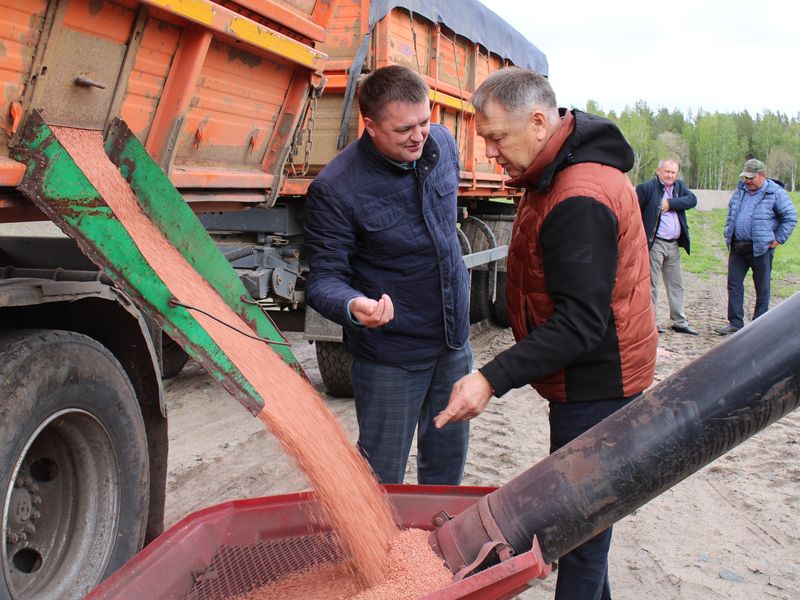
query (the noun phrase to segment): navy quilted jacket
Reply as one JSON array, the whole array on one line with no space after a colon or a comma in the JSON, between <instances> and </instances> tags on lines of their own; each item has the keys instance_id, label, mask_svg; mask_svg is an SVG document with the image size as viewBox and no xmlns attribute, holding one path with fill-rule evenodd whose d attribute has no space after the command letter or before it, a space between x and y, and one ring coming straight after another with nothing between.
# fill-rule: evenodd
<instances>
[{"instance_id":1,"label":"navy quilted jacket","mask_svg":"<svg viewBox=\"0 0 800 600\"><path fill-rule=\"evenodd\" d=\"M389 160L378 151L366 133L329 163L309 187L305 217L306 248L310 269L306 291L308 304L327 318L343 326L345 342L354 356L388 364L409 364L435 358L447 348L460 348L467 342L469 334L469 277L463 261L456 229L457 218L456 191L460 178L457 152L453 138L444 127L434 124L415 169L404 169ZM392 298L395 310L394 320L379 329L368 329L351 322L346 308L350 299L362 295L378 300L384 292Z\"/></svg>"}]
</instances>

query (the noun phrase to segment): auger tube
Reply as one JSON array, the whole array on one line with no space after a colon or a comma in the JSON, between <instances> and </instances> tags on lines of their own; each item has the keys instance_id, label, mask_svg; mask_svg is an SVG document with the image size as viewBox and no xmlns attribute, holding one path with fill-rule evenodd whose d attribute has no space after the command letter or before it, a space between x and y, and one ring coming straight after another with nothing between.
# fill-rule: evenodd
<instances>
[{"instance_id":1,"label":"auger tube","mask_svg":"<svg viewBox=\"0 0 800 600\"><path fill-rule=\"evenodd\" d=\"M790 412L800 405L800 292L761 317L568 444L486 497L491 516L481 515L477 504L431 532L430 543L454 573L475 560L485 543L496 540L498 528L508 546L517 554L530 549L535 535L547 564L570 551ZM495 551L482 567L499 561ZM495 522L486 527L487 517Z\"/></svg>"}]
</instances>

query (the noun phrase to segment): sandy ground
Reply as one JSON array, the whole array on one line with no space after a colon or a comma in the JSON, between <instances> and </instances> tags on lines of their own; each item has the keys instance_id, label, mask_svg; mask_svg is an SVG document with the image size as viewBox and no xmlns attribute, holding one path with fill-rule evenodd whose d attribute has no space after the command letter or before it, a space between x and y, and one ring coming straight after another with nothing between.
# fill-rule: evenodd
<instances>
[{"instance_id":1,"label":"sandy ground","mask_svg":"<svg viewBox=\"0 0 800 600\"><path fill-rule=\"evenodd\" d=\"M620 521L615 527L610 569L614 598L660 600L687 599L800 599L800 410L773 425ZM307 489L304 479L285 458L271 435L193 362L180 375L166 383L170 425L170 452L167 506L168 526L197 509L231 499L278 494ZM546 403L530 389L519 389L491 402L485 413L473 421L470 450L464 485L501 485L545 457L548 444ZM688 277L687 315L701 335L696 338L667 331L659 340L657 380L663 379L721 341L711 328L723 324L725 297L722 282L708 282ZM509 331L481 324L473 328L472 340L476 367L513 342ZM314 384L323 391L313 347L296 336L291 338L297 355ZM329 405L354 440L356 431L352 400L328 398ZM551 598L555 580L554 575L520 596L527 600ZM405 482L415 483L413 456ZM666 306L661 306L661 315L667 315Z\"/></svg>"}]
</instances>

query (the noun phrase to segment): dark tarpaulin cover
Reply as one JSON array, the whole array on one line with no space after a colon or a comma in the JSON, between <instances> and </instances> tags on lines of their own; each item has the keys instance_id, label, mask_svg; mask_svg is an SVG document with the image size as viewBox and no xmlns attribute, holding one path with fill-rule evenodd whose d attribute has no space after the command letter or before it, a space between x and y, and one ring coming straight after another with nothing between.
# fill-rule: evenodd
<instances>
[{"instance_id":1,"label":"dark tarpaulin cover","mask_svg":"<svg viewBox=\"0 0 800 600\"><path fill-rule=\"evenodd\" d=\"M420 15L435 23L442 23L459 35L481 45L518 66L531 69L545 76L549 75L546 56L540 50L509 24L476 0L371 0L369 22L371 28L378 21L388 14L392 8L399 7Z\"/></svg>"}]
</instances>

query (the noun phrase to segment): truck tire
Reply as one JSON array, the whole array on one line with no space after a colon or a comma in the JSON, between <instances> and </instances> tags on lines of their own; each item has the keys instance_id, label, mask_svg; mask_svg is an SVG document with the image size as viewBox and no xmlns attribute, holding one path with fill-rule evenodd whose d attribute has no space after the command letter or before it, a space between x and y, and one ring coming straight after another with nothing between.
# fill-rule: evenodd
<instances>
[{"instance_id":1,"label":"truck tire","mask_svg":"<svg viewBox=\"0 0 800 600\"><path fill-rule=\"evenodd\" d=\"M493 313L493 306L489 294L489 272L486 270L478 270L476 269L471 271L470 302L470 324L475 324L485 320L492 320L494 316Z\"/></svg>"},{"instance_id":2,"label":"truck tire","mask_svg":"<svg viewBox=\"0 0 800 600\"><path fill-rule=\"evenodd\" d=\"M353 397L353 387L350 373L351 357L344 343L316 341L315 343L317 360L323 382L329 395L340 397Z\"/></svg>"},{"instance_id":3,"label":"truck tire","mask_svg":"<svg viewBox=\"0 0 800 600\"><path fill-rule=\"evenodd\" d=\"M493 305L489 293L489 272L486 264L470 270L470 323L474 324L486 320L494 320ZM473 253L483 251L495 247L496 243L489 227L482 221L471 215L461 222L460 229L468 242L469 252Z\"/></svg>"},{"instance_id":4,"label":"truck tire","mask_svg":"<svg viewBox=\"0 0 800 600\"><path fill-rule=\"evenodd\" d=\"M494 320L497 325L504 328L510 327L510 322L506 294L506 271L501 271L497 273L497 279L495 301L493 305Z\"/></svg>"},{"instance_id":5,"label":"truck tire","mask_svg":"<svg viewBox=\"0 0 800 600\"><path fill-rule=\"evenodd\" d=\"M149 470L146 434L138 402L126 373L111 353L96 341L79 333L51 330L21 330L0 333L0 458L2 561L0 597L21 600L37 598L81 598L133 556L142 546L146 529L149 492Z\"/></svg>"}]
</instances>

